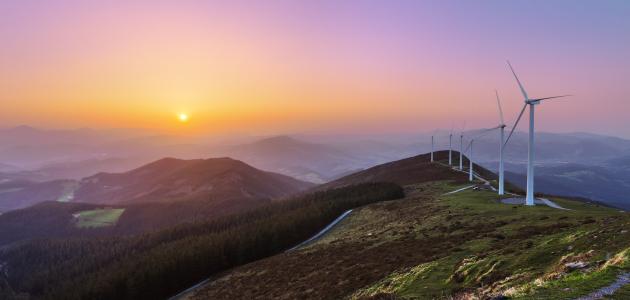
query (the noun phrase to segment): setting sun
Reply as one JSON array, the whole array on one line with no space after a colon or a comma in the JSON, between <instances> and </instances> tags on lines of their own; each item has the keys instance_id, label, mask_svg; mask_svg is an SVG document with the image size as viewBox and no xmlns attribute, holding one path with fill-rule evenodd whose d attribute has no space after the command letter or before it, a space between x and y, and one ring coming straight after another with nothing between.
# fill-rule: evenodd
<instances>
[{"instance_id":1,"label":"setting sun","mask_svg":"<svg viewBox=\"0 0 630 300\"><path fill-rule=\"evenodd\" d=\"M187 122L189 118L187 114L184 113L180 113L178 116L179 121L182 122Z\"/></svg>"}]
</instances>

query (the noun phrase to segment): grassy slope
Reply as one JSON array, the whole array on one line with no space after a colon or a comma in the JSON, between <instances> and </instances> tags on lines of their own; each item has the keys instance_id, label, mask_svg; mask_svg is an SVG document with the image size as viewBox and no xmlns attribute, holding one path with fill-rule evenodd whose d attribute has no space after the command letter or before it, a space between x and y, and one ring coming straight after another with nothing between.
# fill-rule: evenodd
<instances>
[{"instance_id":1,"label":"grassy slope","mask_svg":"<svg viewBox=\"0 0 630 300\"><path fill-rule=\"evenodd\" d=\"M115 225L118 220L125 210L124 208L106 208L104 209L98 209L83 211L76 213L77 221L75 225L80 228L100 227L109 226Z\"/></svg>"},{"instance_id":2,"label":"grassy slope","mask_svg":"<svg viewBox=\"0 0 630 300\"><path fill-rule=\"evenodd\" d=\"M615 210L584 203L554 198L557 203L573 210L565 211L540 206L528 207L499 204L497 195L491 192L469 190L449 196L440 196L445 192L464 186L449 180L407 186L405 199L369 205L358 209L323 239L299 251L283 254L238 268L202 288L189 298L198 299L223 299L308 298L315 299L368 298L386 295L414 299L446 298L450 296L470 296L482 298L502 294L518 299L568 299L585 294L611 283L622 269L630 270L627 256L622 259L620 253L630 247L630 234L622 231L630 227L630 215ZM567 272L563 265L573 261L589 262L589 267L582 271ZM628 286L621 293L628 293Z\"/></svg>"},{"instance_id":3,"label":"grassy slope","mask_svg":"<svg viewBox=\"0 0 630 300\"><path fill-rule=\"evenodd\" d=\"M482 297L502 294L518 299L568 299L586 294L611 283L622 269L629 270L630 234L626 231L630 226L630 215L613 210L583 203L558 199L552 199L572 211L557 210L546 207L527 207L498 204L496 195L490 192L469 190L456 194L439 197L435 205L446 205L448 213L432 215L415 230L427 234L438 234L433 226L447 227L448 236L462 232L476 237L464 242L447 255L439 259L396 271L378 282L355 292L352 297L359 298L381 294L393 294L406 298L423 298L443 297L447 295L475 296ZM584 270L568 272L563 265L572 261L586 261L591 265ZM481 233L474 230L475 224L490 223L497 225L492 231ZM369 222L370 215L359 216L353 222ZM614 264L609 262L620 257L625 249L625 257ZM444 188L455 190L457 186L443 184Z\"/></svg>"}]
</instances>

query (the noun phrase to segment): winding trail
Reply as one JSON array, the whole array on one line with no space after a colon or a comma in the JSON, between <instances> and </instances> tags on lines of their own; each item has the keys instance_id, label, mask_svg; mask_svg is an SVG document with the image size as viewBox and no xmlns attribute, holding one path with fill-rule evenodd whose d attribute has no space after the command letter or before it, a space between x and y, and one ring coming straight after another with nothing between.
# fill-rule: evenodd
<instances>
[{"instance_id":1,"label":"winding trail","mask_svg":"<svg viewBox=\"0 0 630 300\"><path fill-rule=\"evenodd\" d=\"M630 283L630 271L625 273L621 274L617 277L617 280L610 285L602 288L588 295L575 299L576 300L591 300L602 299L603 297L613 295L617 290Z\"/></svg>"},{"instance_id":2,"label":"winding trail","mask_svg":"<svg viewBox=\"0 0 630 300\"><path fill-rule=\"evenodd\" d=\"M560 206L554 202L548 199L544 198L537 198L543 201L544 203L545 204L550 207L562 210L572 210Z\"/></svg>"},{"instance_id":3,"label":"winding trail","mask_svg":"<svg viewBox=\"0 0 630 300\"><path fill-rule=\"evenodd\" d=\"M476 186L477 185L472 185L470 186L469 186L462 188L449 192L442 194L444 195L448 195L456 193L472 188Z\"/></svg>"}]
</instances>

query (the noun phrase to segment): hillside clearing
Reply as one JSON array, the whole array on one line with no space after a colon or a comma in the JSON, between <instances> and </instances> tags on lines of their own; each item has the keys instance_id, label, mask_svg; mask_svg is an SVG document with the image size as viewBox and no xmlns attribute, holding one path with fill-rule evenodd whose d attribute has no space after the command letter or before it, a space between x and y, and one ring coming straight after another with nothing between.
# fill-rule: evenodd
<instances>
[{"instance_id":1,"label":"hillside clearing","mask_svg":"<svg viewBox=\"0 0 630 300\"><path fill-rule=\"evenodd\" d=\"M89 228L111 226L115 225L122 214L124 213L125 209L123 208L106 208L102 209L98 209L83 211L73 214L76 220L75 226L81 228Z\"/></svg>"}]
</instances>

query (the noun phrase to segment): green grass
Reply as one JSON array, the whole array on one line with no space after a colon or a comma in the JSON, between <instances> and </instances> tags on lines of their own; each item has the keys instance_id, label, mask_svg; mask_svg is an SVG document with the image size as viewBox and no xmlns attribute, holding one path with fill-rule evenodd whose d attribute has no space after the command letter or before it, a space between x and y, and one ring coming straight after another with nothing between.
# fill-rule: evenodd
<instances>
[{"instance_id":1,"label":"green grass","mask_svg":"<svg viewBox=\"0 0 630 300\"><path fill-rule=\"evenodd\" d=\"M103 227L115 225L118 220L125 210L124 208L106 208L104 209L97 209L79 212L74 215L76 219L75 227L83 228L88 228Z\"/></svg>"},{"instance_id":2,"label":"green grass","mask_svg":"<svg viewBox=\"0 0 630 300\"><path fill-rule=\"evenodd\" d=\"M586 203L557 198L550 199L568 210L560 210L540 205L533 207L502 204L498 195L489 191L466 190L455 194L438 196L434 206L447 206L448 216L435 215L414 226L428 235L441 235L446 239L463 235L475 237L461 243L446 257L405 270L400 270L372 285L359 290L351 298L387 293L410 299L444 298L454 295L467 295L484 296L502 294L518 299L568 299L585 295L614 281L619 273L630 269L628 254L630 245L630 233L624 233L630 226L630 215L616 210ZM565 266L567 261L587 261L590 267L584 270L568 271ZM455 190L464 186L443 182L438 185L441 191ZM630 293L630 287L626 286L611 299L621 299ZM626 255L615 264L609 263L621 254Z\"/></svg>"}]
</instances>

